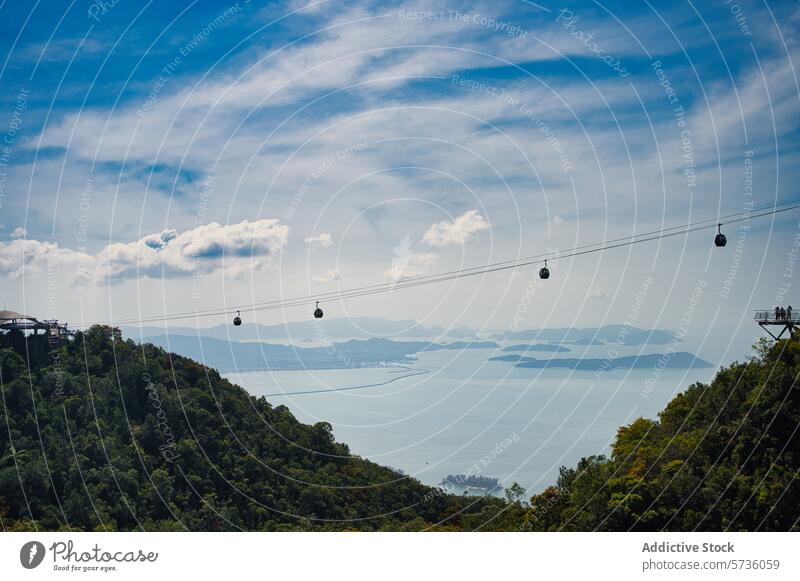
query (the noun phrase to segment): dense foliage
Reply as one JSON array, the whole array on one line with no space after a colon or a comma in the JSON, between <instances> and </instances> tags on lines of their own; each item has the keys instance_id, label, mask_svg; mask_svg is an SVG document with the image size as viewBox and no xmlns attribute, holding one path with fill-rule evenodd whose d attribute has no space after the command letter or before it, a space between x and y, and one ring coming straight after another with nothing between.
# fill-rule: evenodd
<instances>
[{"instance_id":1,"label":"dense foliage","mask_svg":"<svg viewBox=\"0 0 800 581\"><path fill-rule=\"evenodd\" d=\"M506 491L506 500L448 495L392 470L350 455L347 446L334 441L330 424L301 425L283 405L275 407L223 379L216 371L153 346L124 341L117 330L96 326L53 351L43 338L0 337L0 424L0 524L4 530L478 530L797 530L800 506L798 427L800 423L800 340L761 344L759 357L721 370L710 385L696 384L674 398L656 420L640 419L620 429L609 456L583 458L575 468L562 468L557 483L525 502L525 490L515 484Z\"/></svg>"},{"instance_id":2,"label":"dense foliage","mask_svg":"<svg viewBox=\"0 0 800 581\"><path fill-rule=\"evenodd\" d=\"M800 371L800 341L795 339L759 345L759 356L748 362L733 365L719 372L710 385L696 384L674 398L654 421L641 418L619 430L609 458L601 456L585 458L574 468L562 468L556 485L533 497L524 525L525 530L669 530L673 531L766 530L798 530L800 515L800 449L797 432L800 427L800 390L797 382Z\"/></svg>"},{"instance_id":3,"label":"dense foliage","mask_svg":"<svg viewBox=\"0 0 800 581\"><path fill-rule=\"evenodd\" d=\"M119 530L372 530L473 529L489 521L504 527L523 512L502 511L506 524L494 518L506 505L500 499L478 499L447 495L389 469L350 455L346 445L333 441L331 426L323 421L312 426L300 424L284 406L273 407L265 399L252 397L211 369L156 347L123 340L118 331L96 326L49 353L43 337L10 345L6 335L0 353L2 400L0 418L0 523L4 530L44 529Z\"/></svg>"}]
</instances>

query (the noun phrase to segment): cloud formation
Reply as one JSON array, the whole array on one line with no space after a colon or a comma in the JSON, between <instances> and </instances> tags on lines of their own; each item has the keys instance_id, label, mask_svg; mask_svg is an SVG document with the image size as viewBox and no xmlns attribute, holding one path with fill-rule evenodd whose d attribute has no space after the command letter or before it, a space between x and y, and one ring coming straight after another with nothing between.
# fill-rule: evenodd
<instances>
[{"instance_id":1,"label":"cloud formation","mask_svg":"<svg viewBox=\"0 0 800 581\"><path fill-rule=\"evenodd\" d=\"M605 289L601 288L596 288L588 293L588 296L593 299L598 299L603 298L607 295Z\"/></svg>"},{"instance_id":2,"label":"cloud formation","mask_svg":"<svg viewBox=\"0 0 800 581\"><path fill-rule=\"evenodd\" d=\"M328 233L323 232L316 235L310 235L305 238L305 243L309 248L313 250L317 248L327 248L331 247L333 243L332 236Z\"/></svg>"},{"instance_id":3,"label":"cloud formation","mask_svg":"<svg viewBox=\"0 0 800 581\"><path fill-rule=\"evenodd\" d=\"M405 260L394 260L392 267L384 272L384 279L395 282L408 278L425 274L431 267L435 265L438 255L431 253L410 253Z\"/></svg>"},{"instance_id":4,"label":"cloud formation","mask_svg":"<svg viewBox=\"0 0 800 581\"><path fill-rule=\"evenodd\" d=\"M442 247L450 245L463 244L479 232L489 228L488 222L479 214L477 210L471 210L450 221L443 221L432 225L426 232L423 237L422 241L427 244L436 247Z\"/></svg>"},{"instance_id":5,"label":"cloud formation","mask_svg":"<svg viewBox=\"0 0 800 581\"><path fill-rule=\"evenodd\" d=\"M46 272L48 268L59 267L64 267L72 269L78 268L84 260L94 260L91 256L68 249L60 248L58 244L34 240L17 239L6 242L0 242L0 272L12 279L17 279L25 273L40 274Z\"/></svg>"},{"instance_id":6,"label":"cloud formation","mask_svg":"<svg viewBox=\"0 0 800 581\"><path fill-rule=\"evenodd\" d=\"M168 278L188 276L195 272L211 272L224 269L228 273L238 275L249 270L259 270L269 266L274 255L283 249L290 229L275 219L263 219L251 222L247 220L234 224L224 225L214 222L180 233L173 229L145 236L133 242L111 244L95 255L91 255L60 247L56 244L34 240L14 240L0 244L0 270L13 278L20 277L24 271L39 274L49 268L65 268L73 271L72 283L76 285L111 283L141 276L153 278Z\"/></svg>"},{"instance_id":7,"label":"cloud formation","mask_svg":"<svg viewBox=\"0 0 800 581\"><path fill-rule=\"evenodd\" d=\"M323 275L311 277L314 283L320 284L324 284L332 282L341 280L341 274L338 270L333 269L326 271Z\"/></svg>"}]
</instances>

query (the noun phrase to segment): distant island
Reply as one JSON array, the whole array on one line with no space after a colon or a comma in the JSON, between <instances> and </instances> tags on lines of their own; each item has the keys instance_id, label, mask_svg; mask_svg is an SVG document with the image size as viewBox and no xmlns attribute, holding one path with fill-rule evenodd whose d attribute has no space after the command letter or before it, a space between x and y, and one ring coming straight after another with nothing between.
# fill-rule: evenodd
<instances>
[{"instance_id":1,"label":"distant island","mask_svg":"<svg viewBox=\"0 0 800 581\"><path fill-rule=\"evenodd\" d=\"M534 352L536 351L541 352L569 352L572 350L559 344L547 344L536 343L528 345L526 344L512 345L501 350L504 352Z\"/></svg>"},{"instance_id":2,"label":"distant island","mask_svg":"<svg viewBox=\"0 0 800 581\"><path fill-rule=\"evenodd\" d=\"M502 488L498 479L492 477L477 475L458 474L456 475L447 475L441 482L441 486L453 485L490 492L501 490Z\"/></svg>"},{"instance_id":3,"label":"distant island","mask_svg":"<svg viewBox=\"0 0 800 581\"><path fill-rule=\"evenodd\" d=\"M237 371L290 370L310 369L314 370L333 369L350 369L412 364L416 360L415 354L426 351L478 349L497 349L500 345L491 341L459 341L448 343L439 343L427 341L396 341L378 338L335 342L323 347L300 347L267 343L230 341L206 337L182 335L161 335L143 338L146 341L225 372Z\"/></svg>"},{"instance_id":4,"label":"distant island","mask_svg":"<svg viewBox=\"0 0 800 581\"><path fill-rule=\"evenodd\" d=\"M379 317L361 317L347 318L336 317L310 321L306 320L267 325L246 321L233 332L231 326L227 323L205 328L182 326L159 327L155 326L125 326L121 328L126 336L143 338L170 335L200 336L224 340L251 341L268 341L280 340L305 342L322 339L360 339L383 338L395 340L402 338L441 340L446 339L465 339L474 340L478 334L477 330L463 326L446 328L439 325L424 325L411 320L392 320ZM670 344L675 338L675 333L665 330L649 330L621 324L612 324L599 327L578 328L574 327L497 332L488 337L492 340L533 341L537 345L601 345L611 343L628 346Z\"/></svg>"},{"instance_id":5,"label":"distant island","mask_svg":"<svg viewBox=\"0 0 800 581\"><path fill-rule=\"evenodd\" d=\"M673 353L638 355L613 358L560 358L540 359L515 355L509 355L493 357L488 361L509 362L514 362L518 368L565 368L584 371L590 371L618 369L653 369L657 368L670 369L687 369L710 368L712 364L689 352L675 352Z\"/></svg>"},{"instance_id":6,"label":"distant island","mask_svg":"<svg viewBox=\"0 0 800 581\"><path fill-rule=\"evenodd\" d=\"M505 355L495 356L488 359L488 361L493 362L511 362L515 363L526 360L533 360L536 358L522 356L515 354L511 354L509 355Z\"/></svg>"},{"instance_id":7,"label":"distant island","mask_svg":"<svg viewBox=\"0 0 800 581\"><path fill-rule=\"evenodd\" d=\"M333 339L374 338L473 338L476 334L476 330L465 327L444 328L438 325L422 325L412 320L393 320L377 317L327 318L320 320L307 320L268 325L245 321L235 332L236 339L241 341L294 340L316 339L323 337ZM122 327L123 334L132 337L152 337L166 334L209 337L218 339L229 340L232 334L230 324L221 324L213 327L199 328L180 326L161 327L151 326L132 326Z\"/></svg>"},{"instance_id":8,"label":"distant island","mask_svg":"<svg viewBox=\"0 0 800 581\"><path fill-rule=\"evenodd\" d=\"M242 372L259 371L346 369L410 365L416 361L417 354L430 351L479 349L500 350L498 342L473 340L467 341L437 342L428 340L395 340L382 338L356 339L332 343L322 346L297 346L244 340L234 341L194 334L161 334L137 339L157 345L225 372L238 371ZM711 364L688 352L628 356L614 358L538 358L519 354L532 352L561 353L572 351L567 345L536 343L507 346L501 350L507 354L491 357L488 361L512 363L521 368L566 368L579 370L655 368L656 367L683 369L711 367ZM597 341L587 334L590 330L572 329L577 335L573 343ZM661 331L641 331L651 337L658 333L666 333ZM642 337L637 332L627 337ZM535 333L526 331L518 334Z\"/></svg>"}]
</instances>

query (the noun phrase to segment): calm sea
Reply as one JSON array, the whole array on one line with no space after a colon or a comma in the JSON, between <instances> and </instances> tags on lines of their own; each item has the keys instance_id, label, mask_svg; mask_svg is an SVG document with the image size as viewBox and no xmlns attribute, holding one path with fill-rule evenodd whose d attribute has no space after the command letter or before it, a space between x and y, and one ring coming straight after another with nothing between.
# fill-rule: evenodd
<instances>
[{"instance_id":1,"label":"calm sea","mask_svg":"<svg viewBox=\"0 0 800 581\"><path fill-rule=\"evenodd\" d=\"M468 473L499 478L504 487L516 480L533 494L554 482L561 465L573 466L584 455L607 454L618 427L640 416L653 418L675 394L696 381L709 381L716 369L611 371L600 377L592 371L516 369L509 363L487 361L497 351L474 350L422 353L410 368L230 373L225 376L257 396L264 395L274 405L285 404L302 423L330 422L337 440L347 443L352 453L400 470L430 485L438 485L446 474ZM581 349L563 356L604 357L609 348L600 346ZM620 356L639 352L638 347L620 351ZM643 352L662 352L657 347ZM529 354L544 358L547 354Z\"/></svg>"}]
</instances>

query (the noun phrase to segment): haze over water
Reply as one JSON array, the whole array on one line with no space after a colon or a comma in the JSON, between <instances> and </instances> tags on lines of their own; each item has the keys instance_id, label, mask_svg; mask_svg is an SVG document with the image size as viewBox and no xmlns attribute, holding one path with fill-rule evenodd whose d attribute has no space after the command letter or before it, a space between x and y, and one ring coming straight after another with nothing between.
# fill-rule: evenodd
<instances>
[{"instance_id":1,"label":"haze over water","mask_svg":"<svg viewBox=\"0 0 800 581\"><path fill-rule=\"evenodd\" d=\"M499 353L494 350L473 349L422 353L410 369L361 369L232 373L225 376L257 396L265 395L272 405L286 405L299 420L309 423L328 421L333 427L335 438L350 445L351 453L400 470L434 486L449 474L469 473L500 478L503 487L516 481L533 492L553 483L561 465L574 465L581 457L607 453L618 428L640 416L654 418L672 397L696 381L708 381L715 373L715 367L694 370L666 369L655 375L654 369L612 370L599 377L594 371L576 371L568 369L518 369L509 363L486 361ZM609 346L580 347L564 357L604 357ZM665 346L647 348L631 347L620 349L620 355L664 352ZM656 381L651 392L646 389L648 379ZM541 353L528 353L541 359L550 355Z\"/></svg>"}]
</instances>

